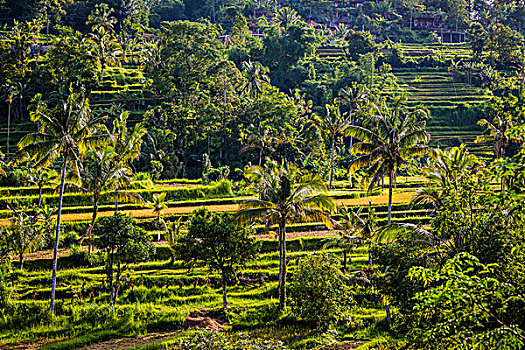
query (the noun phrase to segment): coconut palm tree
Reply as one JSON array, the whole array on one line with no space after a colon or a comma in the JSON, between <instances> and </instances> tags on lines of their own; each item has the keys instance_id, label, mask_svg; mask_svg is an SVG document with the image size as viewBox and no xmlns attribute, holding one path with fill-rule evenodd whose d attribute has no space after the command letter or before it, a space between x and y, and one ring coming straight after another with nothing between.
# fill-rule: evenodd
<instances>
[{"instance_id":1,"label":"coconut palm tree","mask_svg":"<svg viewBox=\"0 0 525 350\"><path fill-rule=\"evenodd\" d=\"M110 144L115 153L113 159L116 168L123 167L130 167L130 162L138 158L140 154L142 142L142 138L146 135L147 131L141 123L137 123L133 128L128 128L127 121L129 117L129 112L123 111L113 122L113 127L111 132L112 136ZM123 197L129 198L134 201L142 201L141 197L131 192L120 191L120 185L127 180L123 178L127 175L122 172L118 172L115 184L115 212L118 212L118 200Z\"/></svg>"},{"instance_id":2,"label":"coconut palm tree","mask_svg":"<svg viewBox=\"0 0 525 350\"><path fill-rule=\"evenodd\" d=\"M369 97L369 93L364 85L360 84L352 84L352 86L348 86L340 90L339 93L341 100L341 105L347 108L348 111L349 125L353 125L356 121L356 117L357 113L362 111L362 105L367 102ZM349 144L350 149L353 145L353 137L350 137ZM350 184L352 187L352 177L350 173Z\"/></svg>"},{"instance_id":3,"label":"coconut palm tree","mask_svg":"<svg viewBox=\"0 0 525 350\"><path fill-rule=\"evenodd\" d=\"M278 226L278 234L280 265L279 272L279 309L284 310L286 303L286 226L291 220L300 219L306 221L317 221L321 220L331 227L331 222L328 218L329 214L334 208L334 204L331 198L327 196L327 188L320 176L311 174L303 174L295 165L279 165L274 162L269 162L267 167L253 166L245 169L245 177L252 183L260 198L245 201L240 205L240 209L235 216L240 223L252 222L256 220L263 220L267 228L275 224Z\"/></svg>"},{"instance_id":4,"label":"coconut palm tree","mask_svg":"<svg viewBox=\"0 0 525 350\"><path fill-rule=\"evenodd\" d=\"M71 169L79 177L81 160L87 150L98 146L106 142L108 136L103 124L104 118L92 116L88 98L79 94L71 92L67 99L60 102L56 107L51 109L41 101L41 95L36 96L37 109L31 112L31 120L40 124L40 131L26 135L22 138L18 145L22 156L28 155L36 158L36 167L45 167L61 159L61 179L53 260L52 281L50 311L54 310L57 266L57 257L64 189L67 171Z\"/></svg>"},{"instance_id":5,"label":"coconut palm tree","mask_svg":"<svg viewBox=\"0 0 525 350\"><path fill-rule=\"evenodd\" d=\"M120 47L119 43L117 41L103 26L96 28L94 32L90 34L89 42L91 43L90 54L92 56L98 60L101 66L100 81L100 86L103 86L103 81L104 73L106 66L114 63L118 62L118 58L121 54Z\"/></svg>"},{"instance_id":6,"label":"coconut palm tree","mask_svg":"<svg viewBox=\"0 0 525 350\"><path fill-rule=\"evenodd\" d=\"M246 133L241 133L241 138L247 143L242 147L240 151L243 152L256 149L259 150L259 158L258 165L261 166L264 156L265 151L270 152L274 149L272 146L278 142L278 139L272 135L272 131L273 131L271 127L260 123L258 127L256 127L251 124Z\"/></svg>"},{"instance_id":7,"label":"coconut palm tree","mask_svg":"<svg viewBox=\"0 0 525 350\"><path fill-rule=\"evenodd\" d=\"M42 207L41 206L42 200L42 193L43 187L56 185L58 180L58 174L55 170L51 169L40 169L32 168L27 177L27 181L32 185L37 186L39 191L38 208Z\"/></svg>"},{"instance_id":8,"label":"coconut palm tree","mask_svg":"<svg viewBox=\"0 0 525 350\"><path fill-rule=\"evenodd\" d=\"M6 151L7 161L9 161L10 151L10 146L9 142L10 138L10 134L11 128L10 129L11 119L11 109L14 97L18 94L18 92L16 88L12 85L6 85L7 91L4 95L6 102L8 106L7 125Z\"/></svg>"},{"instance_id":9,"label":"coconut palm tree","mask_svg":"<svg viewBox=\"0 0 525 350\"><path fill-rule=\"evenodd\" d=\"M167 209L171 201L166 201L166 192L157 194L153 194L152 201L145 204L146 207L153 209L153 213L157 215L158 233L158 241L162 240L161 239L161 228L166 226L165 222L161 217L165 209Z\"/></svg>"},{"instance_id":10,"label":"coconut palm tree","mask_svg":"<svg viewBox=\"0 0 525 350\"><path fill-rule=\"evenodd\" d=\"M428 149L427 144L430 137L425 130L425 119L428 113L420 108L410 111L403 104L404 97L395 98L392 108L388 108L386 104L380 109L374 103L372 113L365 121L364 126L351 125L346 128L345 132L347 136L351 136L359 140L351 149L351 153L359 156L351 162L349 171L354 172L362 168L366 168L365 173L370 180L369 191L387 174L389 178L388 224L391 224L392 195L397 168L410 158L423 155Z\"/></svg>"},{"instance_id":11,"label":"coconut palm tree","mask_svg":"<svg viewBox=\"0 0 525 350\"><path fill-rule=\"evenodd\" d=\"M513 121L511 116L504 115L498 113L494 118L492 122L486 119L482 119L478 121L478 125L486 127L486 131L488 135L477 136L476 143L483 142L494 142L494 153L496 158L500 157L505 158L506 147L507 147L511 140L509 136L508 137L507 132L513 125Z\"/></svg>"},{"instance_id":12,"label":"coconut palm tree","mask_svg":"<svg viewBox=\"0 0 525 350\"><path fill-rule=\"evenodd\" d=\"M118 180L131 175L131 170L126 165L120 164L114 161L116 154L115 150L109 146L104 148L88 151L85 165L81 172L81 189L93 194L92 200L93 204L92 220L86 231L89 243L88 254L91 254L92 245L91 238L93 229L98 213L98 206L101 198L115 187L115 184Z\"/></svg>"},{"instance_id":13,"label":"coconut palm tree","mask_svg":"<svg viewBox=\"0 0 525 350\"><path fill-rule=\"evenodd\" d=\"M242 74L247 79L241 89L241 93L246 93L250 99L254 100L261 96L265 85L270 84L270 79L267 74L269 71L269 69L258 62L246 61L242 63L243 70Z\"/></svg>"},{"instance_id":14,"label":"coconut palm tree","mask_svg":"<svg viewBox=\"0 0 525 350\"><path fill-rule=\"evenodd\" d=\"M88 16L88 20L85 24L92 25L93 32L99 28L104 28L107 30L114 31L114 26L117 22L116 18L112 16L114 9L109 7L106 3L101 3L103 4L96 5L93 13Z\"/></svg>"},{"instance_id":15,"label":"coconut palm tree","mask_svg":"<svg viewBox=\"0 0 525 350\"><path fill-rule=\"evenodd\" d=\"M361 229L358 220L362 207L355 212L346 206L343 206L337 209L337 214L342 217L334 223L334 232L327 237L327 241L323 248L333 247L334 246L342 250L343 256L343 271L346 271L347 267L348 254L352 248L362 241L362 237L360 237ZM351 263L351 257L348 262Z\"/></svg>"},{"instance_id":16,"label":"coconut palm tree","mask_svg":"<svg viewBox=\"0 0 525 350\"><path fill-rule=\"evenodd\" d=\"M287 30L289 26L300 21L300 17L301 18L296 10L289 7L283 7L278 10L276 14L276 19L278 24L286 30Z\"/></svg>"},{"instance_id":17,"label":"coconut palm tree","mask_svg":"<svg viewBox=\"0 0 525 350\"><path fill-rule=\"evenodd\" d=\"M459 147L455 147L445 151L439 149L435 149L430 152L432 159L429 165L423 168L423 173L430 181L430 185L418 190L412 200L411 205L431 203L436 210L444 205L442 191L451 187L458 191L459 178L463 175L480 166L480 160L474 155L469 153L467 146L463 144Z\"/></svg>"},{"instance_id":18,"label":"coconut palm tree","mask_svg":"<svg viewBox=\"0 0 525 350\"><path fill-rule=\"evenodd\" d=\"M334 167L335 145L337 137L346 127L350 125L350 118L348 112L341 113L338 100L334 100L334 105L326 105L326 113L322 115L316 115L313 120L314 123L321 132L327 133L330 139L330 164L329 187L330 189L334 188L332 186L334 174Z\"/></svg>"},{"instance_id":19,"label":"coconut palm tree","mask_svg":"<svg viewBox=\"0 0 525 350\"><path fill-rule=\"evenodd\" d=\"M39 218L39 214L28 214L28 210L15 210L11 208L12 212L12 215L10 219L10 226L7 227L3 233L6 235L6 240L11 249L18 255L19 261L19 269L22 270L23 268L24 255L37 250L41 246L43 230Z\"/></svg>"}]
</instances>

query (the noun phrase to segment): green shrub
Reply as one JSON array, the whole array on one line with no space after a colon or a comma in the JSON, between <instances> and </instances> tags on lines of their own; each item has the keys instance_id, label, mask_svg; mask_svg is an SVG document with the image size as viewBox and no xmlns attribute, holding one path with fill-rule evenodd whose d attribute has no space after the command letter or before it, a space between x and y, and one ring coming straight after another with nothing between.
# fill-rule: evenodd
<instances>
[{"instance_id":1,"label":"green shrub","mask_svg":"<svg viewBox=\"0 0 525 350\"><path fill-rule=\"evenodd\" d=\"M275 350L284 349L283 344L279 341L271 340L253 339L242 333L231 335L222 335L213 331L199 331L181 341L171 349L178 350L250 350Z\"/></svg>"},{"instance_id":2,"label":"green shrub","mask_svg":"<svg viewBox=\"0 0 525 350\"><path fill-rule=\"evenodd\" d=\"M290 305L295 314L309 321L315 322L319 328L326 328L342 319L354 302L350 295L350 288L347 283L338 263L338 259L333 258L325 254L320 255L311 255L300 261L299 265L292 275L289 291Z\"/></svg>"}]
</instances>

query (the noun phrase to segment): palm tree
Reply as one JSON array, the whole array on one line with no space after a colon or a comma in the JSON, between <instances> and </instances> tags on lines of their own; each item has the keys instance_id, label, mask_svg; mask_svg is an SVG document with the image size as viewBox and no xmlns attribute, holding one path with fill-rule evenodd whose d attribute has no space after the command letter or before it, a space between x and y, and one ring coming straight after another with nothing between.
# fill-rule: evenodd
<instances>
[{"instance_id":1,"label":"palm tree","mask_svg":"<svg viewBox=\"0 0 525 350\"><path fill-rule=\"evenodd\" d=\"M365 121L365 126L348 126L345 131L347 136L351 136L359 140L351 149L351 153L359 156L351 162L350 171L353 172L366 167L365 175L371 180L367 191L371 191L385 174L389 176L388 224L391 224L392 193L397 169L400 165L406 162L409 158L423 155L426 151L430 136L425 130L425 119L428 113L420 108L410 111L402 104L404 97L395 98L392 108L385 106L381 109L373 104L373 109L376 114L369 116Z\"/></svg>"},{"instance_id":2,"label":"palm tree","mask_svg":"<svg viewBox=\"0 0 525 350\"><path fill-rule=\"evenodd\" d=\"M479 120L477 124L481 126L485 126L486 128L487 135L478 136L475 142L477 143L482 142L494 142L494 147L495 157L498 158L500 157L505 158L506 147L507 147L511 140L509 136L508 137L507 132L513 125L513 121L511 116L502 115L498 113L494 118L492 122L486 119Z\"/></svg>"},{"instance_id":3,"label":"palm tree","mask_svg":"<svg viewBox=\"0 0 525 350\"><path fill-rule=\"evenodd\" d=\"M103 4L95 5L95 9L93 13L88 16L88 20L85 24L92 25L92 30L95 31L100 28L110 29L110 31L114 31L113 26L117 22L116 18L112 16L113 11L114 12L113 8L109 8L109 6L105 3L101 3Z\"/></svg>"},{"instance_id":4,"label":"palm tree","mask_svg":"<svg viewBox=\"0 0 525 350\"><path fill-rule=\"evenodd\" d=\"M326 114L314 117L313 121L320 131L325 132L330 136L330 164L329 187L330 189L334 188L332 186L334 174L334 166L335 144L337 136L348 126L350 125L349 113L341 113L339 106L338 101L334 99L334 105L326 105Z\"/></svg>"},{"instance_id":5,"label":"palm tree","mask_svg":"<svg viewBox=\"0 0 525 350\"><path fill-rule=\"evenodd\" d=\"M247 79L241 89L241 93L245 93L253 100L258 98L262 94L264 86L270 83L270 79L267 74L269 71L269 69L258 62L246 61L242 63L243 70L242 74Z\"/></svg>"},{"instance_id":6,"label":"palm tree","mask_svg":"<svg viewBox=\"0 0 525 350\"><path fill-rule=\"evenodd\" d=\"M321 220L331 227L331 223L328 219L329 212L333 210L334 204L331 198L327 196L327 189L320 175L304 174L294 165L280 165L271 161L268 168L257 166L248 167L245 171L245 177L255 185L259 198L245 201L240 206L240 210L236 214L236 219L241 223L251 222L255 220L263 220L267 228L274 224L278 224L278 234L280 265L279 272L279 309L284 310L286 302L286 226L291 220L300 219L305 221L314 220Z\"/></svg>"},{"instance_id":7,"label":"palm tree","mask_svg":"<svg viewBox=\"0 0 525 350\"><path fill-rule=\"evenodd\" d=\"M164 210L168 208L168 206L172 201L166 201L166 192L157 194L153 194L152 201L145 204L146 207L153 209L153 213L157 215L158 233L158 241L162 240L161 239L161 227L165 226L165 222L161 217Z\"/></svg>"},{"instance_id":8,"label":"palm tree","mask_svg":"<svg viewBox=\"0 0 525 350\"><path fill-rule=\"evenodd\" d=\"M39 191L38 208L40 208L42 201L42 191L44 187L56 185L58 180L58 174L55 170L51 169L38 169L32 168L27 177L28 182L32 185L37 186Z\"/></svg>"},{"instance_id":9,"label":"palm tree","mask_svg":"<svg viewBox=\"0 0 525 350\"><path fill-rule=\"evenodd\" d=\"M361 84L352 84L352 86L348 86L340 90L339 94L341 98L341 102L342 106L346 106L348 110L349 125L352 125L356 122L355 118L357 113L362 111L361 106L362 104L367 102L369 97L368 92L365 86ZM350 149L353 145L353 137L350 137L349 144ZM352 187L352 177L350 173L350 184Z\"/></svg>"},{"instance_id":10,"label":"palm tree","mask_svg":"<svg viewBox=\"0 0 525 350\"><path fill-rule=\"evenodd\" d=\"M23 269L24 254L37 250L40 246L42 242L42 234L43 232L38 213L31 215L24 210L19 211L9 208L13 211L10 221L10 226L5 229L7 243L15 253L18 254L19 262L19 270Z\"/></svg>"},{"instance_id":11,"label":"palm tree","mask_svg":"<svg viewBox=\"0 0 525 350\"><path fill-rule=\"evenodd\" d=\"M93 209L92 218L91 222L86 231L88 236L89 244L88 254L91 254L92 245L91 238L93 229L98 213L98 209L99 201L105 193L113 189L117 180L127 176L131 175L131 170L126 166L115 162L114 160L116 153L112 147L105 147L100 149L88 151L85 165L81 173L82 190L92 193Z\"/></svg>"},{"instance_id":12,"label":"palm tree","mask_svg":"<svg viewBox=\"0 0 525 350\"><path fill-rule=\"evenodd\" d=\"M334 33L335 38L340 42L344 41L346 37L350 32L350 31L343 23L339 23L336 27Z\"/></svg>"},{"instance_id":13,"label":"palm tree","mask_svg":"<svg viewBox=\"0 0 525 350\"><path fill-rule=\"evenodd\" d=\"M429 165L423 168L423 172L430 181L431 185L418 190L412 200L411 205L431 203L436 210L444 205L442 191L451 187L457 190L460 177L469 172L476 169L480 164L478 157L468 152L467 146L463 144L459 147L455 147L445 151L439 149L435 149L428 153L432 156L432 160Z\"/></svg>"},{"instance_id":14,"label":"palm tree","mask_svg":"<svg viewBox=\"0 0 525 350\"><path fill-rule=\"evenodd\" d=\"M261 166L264 155L264 151L268 150L270 153L272 149L272 145L278 142L278 139L272 135L272 131L271 127L260 123L257 129L253 124L248 128L247 135L243 135L246 133L241 133L241 138L246 141L246 145L242 147L240 151L243 152L255 149L259 150L259 158L258 165Z\"/></svg>"},{"instance_id":15,"label":"palm tree","mask_svg":"<svg viewBox=\"0 0 525 350\"><path fill-rule=\"evenodd\" d=\"M7 85L7 91L5 95L6 101L8 105L7 127L6 151L7 161L9 161L10 149L9 141L10 139L10 135L11 113L11 108L13 101L14 98L18 93L15 87L11 85Z\"/></svg>"},{"instance_id":16,"label":"palm tree","mask_svg":"<svg viewBox=\"0 0 525 350\"><path fill-rule=\"evenodd\" d=\"M276 14L276 19L279 25L280 26L287 30L289 26L300 21L300 17L295 9L293 9L289 7L284 7L280 9L279 9Z\"/></svg>"},{"instance_id":17,"label":"palm tree","mask_svg":"<svg viewBox=\"0 0 525 350\"><path fill-rule=\"evenodd\" d=\"M60 102L54 109L49 109L47 105L40 100L41 96L37 95L37 109L31 113L31 120L38 123L41 127L39 131L24 136L19 143L20 154L33 156L37 159L36 167L44 167L54 163L61 157L62 162L60 190L53 260L52 282L50 310L54 311L57 265L57 257L64 189L67 170L72 169L79 177L80 173L80 161L88 149L101 145L107 140L107 134L103 125L104 117L92 117L88 99L76 93L71 92L67 99Z\"/></svg>"},{"instance_id":18,"label":"palm tree","mask_svg":"<svg viewBox=\"0 0 525 350\"><path fill-rule=\"evenodd\" d=\"M96 29L94 33L92 33L89 41L91 45L90 55L99 60L101 67L100 82L100 86L103 86L103 81L104 73L106 66L118 61L118 57L121 53L120 46L115 38L113 38L109 32L107 32L105 28L101 26Z\"/></svg>"},{"instance_id":19,"label":"palm tree","mask_svg":"<svg viewBox=\"0 0 525 350\"><path fill-rule=\"evenodd\" d=\"M361 207L354 212L352 209L343 204L342 206L337 209L337 212L342 218L334 222L334 229L337 229L334 235L328 236L328 241L325 245L325 247L336 246L342 250L343 254L343 270L346 270L347 260L347 256L349 252L355 245L368 241L370 246L372 237L373 237L376 230L376 220L375 210L369 205L366 217L362 214L363 207ZM369 263L371 267L371 253L369 250ZM348 260L351 264L351 259Z\"/></svg>"},{"instance_id":20,"label":"palm tree","mask_svg":"<svg viewBox=\"0 0 525 350\"><path fill-rule=\"evenodd\" d=\"M337 214L341 215L341 219L334 223L334 234L327 236L327 242L323 248L326 248L334 246L342 250L343 256L343 271L346 271L347 266L348 254L353 247L362 241L360 235L361 229L357 220L359 214L362 208L359 208L357 213L354 213L351 209L346 206L338 208ZM348 262L351 263L351 257Z\"/></svg>"},{"instance_id":21,"label":"palm tree","mask_svg":"<svg viewBox=\"0 0 525 350\"><path fill-rule=\"evenodd\" d=\"M129 112L124 111L113 121L112 136L110 144L115 152L113 159L116 164L114 168L125 167L129 167L130 162L138 158L140 154L143 136L148 132L141 123L137 123L132 129L128 128L127 121L129 117ZM134 201L142 201L142 198L137 194L130 192L123 192L118 189L121 184L121 181L126 174L122 172L118 172L115 184L115 212L118 211L118 199L123 196Z\"/></svg>"}]
</instances>

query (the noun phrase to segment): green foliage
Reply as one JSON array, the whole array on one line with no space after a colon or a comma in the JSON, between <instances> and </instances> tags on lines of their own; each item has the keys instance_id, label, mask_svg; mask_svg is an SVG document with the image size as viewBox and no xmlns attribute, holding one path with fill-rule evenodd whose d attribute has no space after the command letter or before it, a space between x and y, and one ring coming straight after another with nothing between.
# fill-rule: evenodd
<instances>
[{"instance_id":1,"label":"green foliage","mask_svg":"<svg viewBox=\"0 0 525 350\"><path fill-rule=\"evenodd\" d=\"M11 224L0 233L7 244L7 248L13 252L15 256L19 258L19 267L21 271L23 267L24 254L35 251L42 245L43 241L44 228L39 213L31 213L27 210L13 210L12 216L10 219Z\"/></svg>"},{"instance_id":2,"label":"green foliage","mask_svg":"<svg viewBox=\"0 0 525 350\"><path fill-rule=\"evenodd\" d=\"M341 320L348 311L354 302L351 296L350 289L348 283L341 270L337 260L325 254L320 255L311 255L300 260L299 265L293 272L289 289L290 306L293 312L299 316L309 321L315 322L319 328L325 328Z\"/></svg>"},{"instance_id":3,"label":"green foliage","mask_svg":"<svg viewBox=\"0 0 525 350\"><path fill-rule=\"evenodd\" d=\"M304 23L299 21L288 25L283 31L281 28L269 27L265 33L261 56L256 58L265 65L271 68L270 75L273 84L282 90L287 91L298 85L301 81L296 80L291 73L293 68L303 57L312 55L317 45L313 29Z\"/></svg>"},{"instance_id":4,"label":"green foliage","mask_svg":"<svg viewBox=\"0 0 525 350\"><path fill-rule=\"evenodd\" d=\"M71 84L78 84L87 88L93 88L98 83L98 79L97 73L99 68L99 64L89 53L89 44L87 39L83 34L68 27L60 27L58 36L54 37L54 41L47 55L47 60L46 64L51 80L47 83L52 83L52 88L67 86Z\"/></svg>"},{"instance_id":5,"label":"green foliage","mask_svg":"<svg viewBox=\"0 0 525 350\"><path fill-rule=\"evenodd\" d=\"M363 55L374 51L377 45L373 40L371 35L369 32L359 31L350 30L343 40L343 48L347 57L353 61L357 62L359 58Z\"/></svg>"},{"instance_id":6,"label":"green foliage","mask_svg":"<svg viewBox=\"0 0 525 350\"><path fill-rule=\"evenodd\" d=\"M272 350L277 349L281 350L285 348L281 342L273 340L254 339L241 333L232 335L225 336L213 331L197 331L197 332L176 344L173 348L175 350L206 350L210 349L233 350Z\"/></svg>"},{"instance_id":7,"label":"green foliage","mask_svg":"<svg viewBox=\"0 0 525 350\"><path fill-rule=\"evenodd\" d=\"M461 253L446 262L439 272L433 270L421 268L414 268L410 270L409 277L425 285L428 289L419 293L414 297L415 303L411 326L408 338L411 348L418 349L433 349L437 346L441 348L456 349L462 349L466 347L474 349L492 348L521 349L525 344L525 331L522 326L506 315L514 308L525 305L525 300L513 284L493 278L497 265L483 265L477 258L466 253Z\"/></svg>"},{"instance_id":8,"label":"green foliage","mask_svg":"<svg viewBox=\"0 0 525 350\"><path fill-rule=\"evenodd\" d=\"M99 339L105 337L112 338L118 333L119 337L136 335L150 331L166 330L181 327L187 315L187 311L180 308L159 308L151 304L116 306L112 308L102 305L84 305L80 306L58 303L54 315L50 313L48 307L41 302L19 302L10 304L6 309L0 309L0 325L2 330L8 330L20 332L46 327L53 335L56 329L60 329L59 333L75 337L82 334L93 334L93 338L89 336L80 337L78 342L73 341L72 344L65 343L63 347L57 346L58 349L67 348L83 340L83 344L89 344L91 340L95 342ZM96 332L107 332L106 335L102 334L97 336ZM111 331L119 331L112 334Z\"/></svg>"},{"instance_id":9,"label":"green foliage","mask_svg":"<svg viewBox=\"0 0 525 350\"><path fill-rule=\"evenodd\" d=\"M236 280L236 276L239 266L243 266L247 262L255 258L260 247L258 242L254 239L249 237L250 231L243 227L237 227L228 213L216 214L209 212L206 208L202 208L195 211L192 215L187 226L187 233L183 233L176 238L173 248L177 257L187 263L190 267L199 262L203 262L213 270L220 272L223 288L224 308L227 309L226 292L226 285Z\"/></svg>"},{"instance_id":10,"label":"green foliage","mask_svg":"<svg viewBox=\"0 0 525 350\"><path fill-rule=\"evenodd\" d=\"M117 213L110 217L104 217L99 220L95 226L94 233L100 237L95 243L98 248L107 252L107 269L108 279L110 283L111 304L115 305L118 294L123 270L121 263L147 259L150 255L154 254L154 249L149 236L145 234L145 231L137 227L133 219L120 213ZM113 288L114 279L113 272L113 263L117 263L117 272L114 291Z\"/></svg>"}]
</instances>

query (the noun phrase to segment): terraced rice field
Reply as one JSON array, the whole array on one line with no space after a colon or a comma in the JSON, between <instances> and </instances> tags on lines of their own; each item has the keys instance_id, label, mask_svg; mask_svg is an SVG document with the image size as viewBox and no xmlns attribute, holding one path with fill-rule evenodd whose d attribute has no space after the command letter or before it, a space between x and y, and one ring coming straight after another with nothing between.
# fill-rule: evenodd
<instances>
[{"instance_id":1,"label":"terraced rice field","mask_svg":"<svg viewBox=\"0 0 525 350\"><path fill-rule=\"evenodd\" d=\"M190 270L179 261L171 262L167 241L155 241L157 253L146 261L131 263L125 267L116 310L123 315L149 313L139 331L149 336L122 338L123 334L134 334L117 321L120 328L114 329L101 319L106 312L109 295L105 267L96 252L90 261L85 258L86 247L76 248L62 247L59 252L57 287L57 315L76 310L95 322L87 329L69 324L56 324L43 330L38 323L16 335L0 332L0 347L12 347L15 338L19 347L55 349L60 342L71 340L82 346L92 344L92 349L132 348L136 346L168 341L186 333L177 330L194 327L228 327L233 330L244 330L257 333L260 327L289 345L317 335L310 326L298 324L270 327L265 323L264 314L276 308L277 300L278 254L275 236L260 225L255 227L255 237L261 242L262 248L259 257L245 266L238 284L228 287L228 299L230 307L229 326L212 315L222 308L222 298L218 275L201 266L197 266ZM12 299L16 306L35 314L46 309L50 292L52 256L50 249L27 254L23 271L15 271L8 276L14 287ZM296 267L300 259L313 252L323 250L341 257L339 249L323 249L328 235L333 234L321 223L296 223L289 224L287 232L288 265L291 272ZM425 179L399 177L399 186L394 194L393 221L428 223L429 211L423 208L409 209L408 204L414 193L413 187ZM229 197L223 194L223 198L176 202L163 213L167 220L187 215L202 204L212 211L237 211L240 201L249 197ZM330 192L337 204L366 207L370 204L376 209L379 222L386 221L386 205L388 198L386 194L354 198L356 190L345 190L346 182L337 182L338 189ZM352 317L357 324L367 326L383 319L385 314L375 294L365 294L372 300L367 307L356 310ZM66 207L63 218L66 223L85 224L91 217L91 207L87 205L78 207ZM349 273L365 269L368 263L367 246L358 246L350 252ZM139 225L147 225L155 217L151 209L136 208L123 211L137 218ZM352 339L352 348L365 343L367 339L360 330ZM99 216L111 215L114 211L108 206ZM165 188L165 184L154 184L153 193ZM150 230L148 234L156 238L158 232ZM196 184L178 184L190 188ZM8 224L4 218L1 224Z\"/></svg>"}]
</instances>

